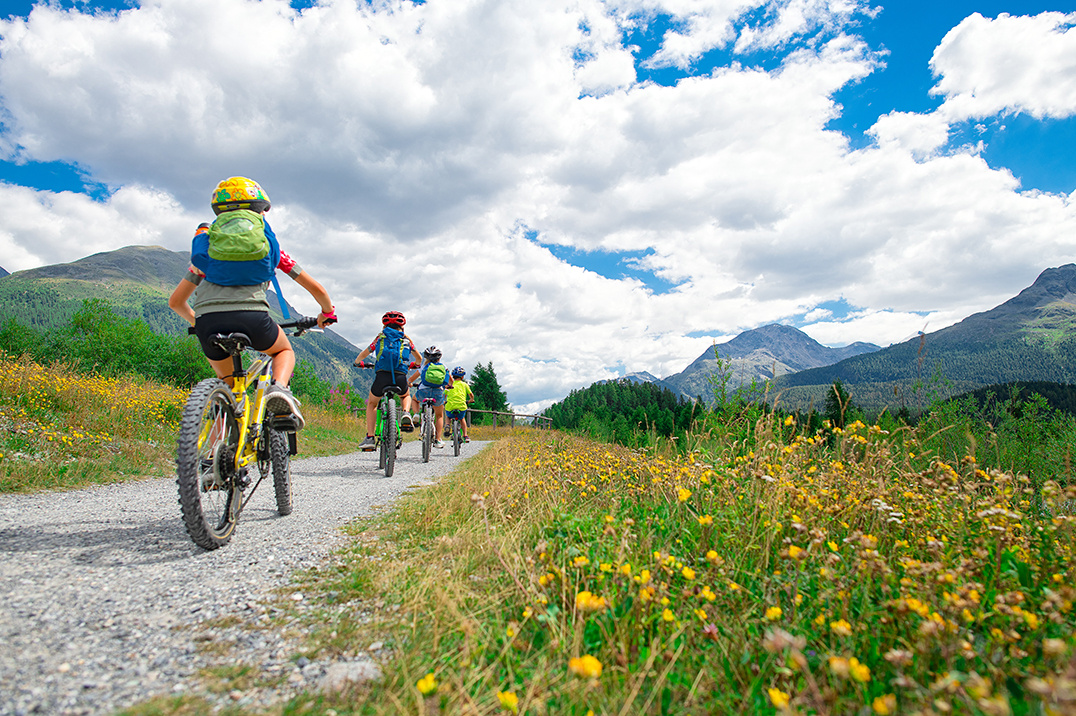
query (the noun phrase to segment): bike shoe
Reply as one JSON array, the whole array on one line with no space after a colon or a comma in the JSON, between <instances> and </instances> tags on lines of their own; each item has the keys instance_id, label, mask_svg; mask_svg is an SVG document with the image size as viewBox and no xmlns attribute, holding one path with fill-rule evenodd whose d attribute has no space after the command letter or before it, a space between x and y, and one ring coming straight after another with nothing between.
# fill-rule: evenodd
<instances>
[{"instance_id":1,"label":"bike shoe","mask_svg":"<svg viewBox=\"0 0 1076 716\"><path fill-rule=\"evenodd\" d=\"M436 448L444 448L445 446L444 442L440 440L436 440L438 441L435 441L433 446Z\"/></svg>"},{"instance_id":2,"label":"bike shoe","mask_svg":"<svg viewBox=\"0 0 1076 716\"><path fill-rule=\"evenodd\" d=\"M414 424L410 414L404 414L400 421L400 429L405 432L412 432L414 428Z\"/></svg>"},{"instance_id":3,"label":"bike shoe","mask_svg":"<svg viewBox=\"0 0 1076 716\"><path fill-rule=\"evenodd\" d=\"M266 392L266 412L271 415L289 415L293 416L296 431L301 429L306 424L299 408L299 402L287 388L273 383Z\"/></svg>"},{"instance_id":4,"label":"bike shoe","mask_svg":"<svg viewBox=\"0 0 1076 716\"><path fill-rule=\"evenodd\" d=\"M361 451L368 452L374 451L376 448L376 444L374 436L366 436L364 440L358 446Z\"/></svg>"}]
</instances>

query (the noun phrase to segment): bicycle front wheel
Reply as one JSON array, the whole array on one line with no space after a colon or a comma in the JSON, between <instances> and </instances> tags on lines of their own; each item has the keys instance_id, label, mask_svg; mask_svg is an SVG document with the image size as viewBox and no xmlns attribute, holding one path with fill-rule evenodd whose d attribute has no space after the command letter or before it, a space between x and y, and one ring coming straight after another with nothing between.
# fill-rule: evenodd
<instances>
[{"instance_id":1,"label":"bicycle front wheel","mask_svg":"<svg viewBox=\"0 0 1076 716\"><path fill-rule=\"evenodd\" d=\"M383 440L385 460L384 465L385 473L386 477L392 477L396 458L397 438L397 419L396 402L391 399L387 401L385 421L383 428Z\"/></svg>"},{"instance_id":2,"label":"bicycle front wheel","mask_svg":"<svg viewBox=\"0 0 1076 716\"><path fill-rule=\"evenodd\" d=\"M240 437L233 394L224 381L214 378L200 381L190 393L181 419L177 448L177 480L182 517L188 534L197 545L208 550L216 549L228 543L235 529L242 497L242 490L236 477L235 460Z\"/></svg>"},{"instance_id":3,"label":"bicycle front wheel","mask_svg":"<svg viewBox=\"0 0 1076 716\"><path fill-rule=\"evenodd\" d=\"M293 503L292 482L290 472L290 451L287 437L284 432L267 428L268 432L268 437L276 502L279 516L286 516L292 513Z\"/></svg>"},{"instance_id":4,"label":"bicycle front wheel","mask_svg":"<svg viewBox=\"0 0 1076 716\"><path fill-rule=\"evenodd\" d=\"M454 455L458 457L460 453L462 440L460 419L453 420L453 428L452 435Z\"/></svg>"}]
</instances>

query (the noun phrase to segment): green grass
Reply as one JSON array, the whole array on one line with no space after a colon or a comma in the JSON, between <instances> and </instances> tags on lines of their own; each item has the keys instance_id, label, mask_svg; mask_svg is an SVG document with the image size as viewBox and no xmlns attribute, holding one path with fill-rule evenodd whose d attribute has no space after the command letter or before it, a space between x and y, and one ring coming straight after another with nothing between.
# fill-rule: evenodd
<instances>
[{"instance_id":1,"label":"green grass","mask_svg":"<svg viewBox=\"0 0 1076 716\"><path fill-rule=\"evenodd\" d=\"M312 694L289 703L283 713L340 714L453 713L609 714L652 713L1067 713L1076 703L1076 693L1064 678L1072 658L1076 564L1073 520L1061 504L1075 493L1048 479L1037 493L1026 479L982 470L971 458L953 466L917 452L912 435L892 436L859 424L839 433L801 435L794 426L760 422L754 430L754 447L713 436L687 457L637 452L553 433L517 431L435 486L403 497L390 513L355 526L358 539L325 569L306 576L298 588L326 604L310 618L310 657L347 657L377 639L393 645L381 681L338 695ZM328 595L350 608L331 609Z\"/></svg>"}]
</instances>

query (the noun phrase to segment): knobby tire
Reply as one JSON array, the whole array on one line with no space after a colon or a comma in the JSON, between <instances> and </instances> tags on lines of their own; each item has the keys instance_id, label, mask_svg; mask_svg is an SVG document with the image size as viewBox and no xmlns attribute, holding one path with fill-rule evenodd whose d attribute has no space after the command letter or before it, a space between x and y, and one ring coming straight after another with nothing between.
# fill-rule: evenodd
<instances>
[{"instance_id":1,"label":"knobby tire","mask_svg":"<svg viewBox=\"0 0 1076 716\"><path fill-rule=\"evenodd\" d=\"M217 378L202 380L191 392L184 408L177 441L177 481L182 517L186 530L194 543L208 551L229 543L235 529L242 495L235 473L235 456L239 441L239 431L233 395L227 385Z\"/></svg>"},{"instance_id":2,"label":"knobby tire","mask_svg":"<svg viewBox=\"0 0 1076 716\"><path fill-rule=\"evenodd\" d=\"M384 467L386 477L392 477L396 458L397 444L397 420L396 401L390 398L387 403L384 428L383 443L385 447L385 462Z\"/></svg>"},{"instance_id":3,"label":"knobby tire","mask_svg":"<svg viewBox=\"0 0 1076 716\"><path fill-rule=\"evenodd\" d=\"M423 406L421 416L422 442L422 454L423 462L428 462L433 443L434 433L434 426L432 410L429 406Z\"/></svg>"},{"instance_id":4,"label":"knobby tire","mask_svg":"<svg viewBox=\"0 0 1076 716\"><path fill-rule=\"evenodd\" d=\"M454 453L455 457L460 455L462 438L460 420L453 420L453 425L452 436Z\"/></svg>"},{"instance_id":5,"label":"knobby tire","mask_svg":"<svg viewBox=\"0 0 1076 716\"><path fill-rule=\"evenodd\" d=\"M287 435L281 431L268 428L269 444L271 458L273 479L278 515L286 516L292 513L293 507L292 481L290 471L290 452Z\"/></svg>"}]
</instances>

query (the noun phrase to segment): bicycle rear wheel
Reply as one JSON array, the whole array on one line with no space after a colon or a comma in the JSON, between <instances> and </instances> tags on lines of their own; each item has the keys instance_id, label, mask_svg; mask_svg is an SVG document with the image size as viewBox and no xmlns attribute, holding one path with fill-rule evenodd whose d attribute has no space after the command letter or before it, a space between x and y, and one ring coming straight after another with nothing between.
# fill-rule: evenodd
<instances>
[{"instance_id":1,"label":"bicycle rear wheel","mask_svg":"<svg viewBox=\"0 0 1076 716\"><path fill-rule=\"evenodd\" d=\"M459 456L461 449L462 437L460 420L456 418L453 422L452 438L453 442L454 455Z\"/></svg>"},{"instance_id":2,"label":"bicycle rear wheel","mask_svg":"<svg viewBox=\"0 0 1076 716\"><path fill-rule=\"evenodd\" d=\"M386 477L392 477L396 458L397 438L397 419L396 402L391 398L387 401L385 423L383 427L383 440L385 460L384 465L385 473Z\"/></svg>"},{"instance_id":3,"label":"bicycle rear wheel","mask_svg":"<svg viewBox=\"0 0 1076 716\"><path fill-rule=\"evenodd\" d=\"M432 410L431 406L425 405L422 410L421 426L422 432L422 454L423 462L428 462L434 438L434 426Z\"/></svg>"},{"instance_id":4,"label":"bicycle rear wheel","mask_svg":"<svg viewBox=\"0 0 1076 716\"><path fill-rule=\"evenodd\" d=\"M200 381L191 392L182 414L177 445L177 480L180 506L185 527L192 540L203 549L212 550L227 544L234 533L243 492L236 478L235 459L240 436L233 395L224 381L214 378Z\"/></svg>"},{"instance_id":5,"label":"bicycle rear wheel","mask_svg":"<svg viewBox=\"0 0 1076 716\"><path fill-rule=\"evenodd\" d=\"M278 515L285 516L292 514L293 504L292 482L290 472L290 452L287 435L282 431L266 428L268 434L274 486Z\"/></svg>"}]
</instances>

